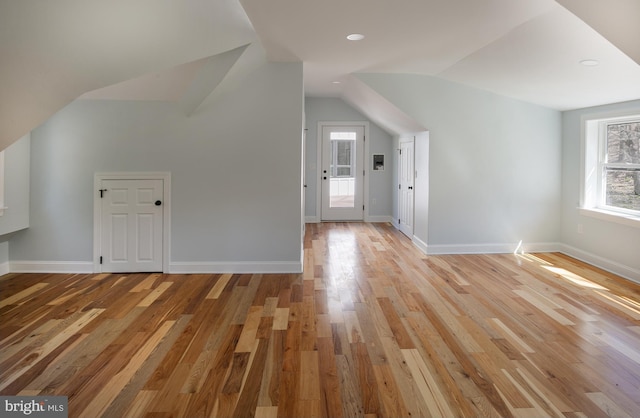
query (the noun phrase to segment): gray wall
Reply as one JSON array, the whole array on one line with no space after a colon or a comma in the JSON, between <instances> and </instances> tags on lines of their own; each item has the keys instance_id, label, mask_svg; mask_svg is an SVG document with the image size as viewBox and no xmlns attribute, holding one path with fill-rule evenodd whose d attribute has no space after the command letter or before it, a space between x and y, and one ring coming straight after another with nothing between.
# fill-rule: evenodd
<instances>
[{"instance_id":1,"label":"gray wall","mask_svg":"<svg viewBox=\"0 0 640 418\"><path fill-rule=\"evenodd\" d=\"M4 241L8 238L4 235L29 227L29 181L30 159L30 135L28 134L5 149L5 171L4 175L5 185L5 197L4 205L9 208L4 211L4 215L0 217L0 242Z\"/></svg>"},{"instance_id":2,"label":"gray wall","mask_svg":"<svg viewBox=\"0 0 640 418\"><path fill-rule=\"evenodd\" d=\"M69 261L92 261L94 172L131 171L169 171L172 175L171 261L176 262L301 262L301 148L303 100L301 63L269 63L257 69L234 91L186 118L176 104L165 102L107 101L76 101L69 105L32 133L31 227L11 238L9 250L11 260Z\"/></svg>"},{"instance_id":3,"label":"gray wall","mask_svg":"<svg viewBox=\"0 0 640 418\"><path fill-rule=\"evenodd\" d=\"M395 154L392 137L372 122L365 116L338 98L322 98L306 97L305 102L305 110L307 135L306 136L306 156L305 160L306 178L305 208L307 217L316 217L316 198L318 183L317 150L317 132L318 122L335 121L369 121L369 154L365 159L369 181L369 202L365 202L369 208L369 216L386 218L390 220L393 212L392 181L395 168ZM372 154L385 154L385 171L371 171L372 159Z\"/></svg>"},{"instance_id":4,"label":"gray wall","mask_svg":"<svg viewBox=\"0 0 640 418\"><path fill-rule=\"evenodd\" d=\"M8 242L4 241L6 242L0 242L0 275L5 274L9 272L9 261L8 246Z\"/></svg>"},{"instance_id":5,"label":"gray wall","mask_svg":"<svg viewBox=\"0 0 640 418\"><path fill-rule=\"evenodd\" d=\"M561 116L559 112L432 77L412 75L359 74L359 78L429 130L429 214L416 211L416 225L423 223L428 215L428 237L418 235L416 230L416 237L425 242L433 252L504 251L521 240L525 243L557 243L560 237L561 149Z\"/></svg>"},{"instance_id":6,"label":"gray wall","mask_svg":"<svg viewBox=\"0 0 640 418\"><path fill-rule=\"evenodd\" d=\"M634 227L591 217L580 215L578 208L580 204L581 168L582 117L597 117L606 114L613 116L618 112L640 111L640 100L630 102L563 112L563 133L562 232L561 236L562 242L588 254L576 254L595 264L601 264L602 260L590 259L590 255L595 255L610 261L636 270L636 275L640 278L640 227ZM578 233L578 224L582 225L583 233ZM606 265L602 267L612 267Z\"/></svg>"}]
</instances>

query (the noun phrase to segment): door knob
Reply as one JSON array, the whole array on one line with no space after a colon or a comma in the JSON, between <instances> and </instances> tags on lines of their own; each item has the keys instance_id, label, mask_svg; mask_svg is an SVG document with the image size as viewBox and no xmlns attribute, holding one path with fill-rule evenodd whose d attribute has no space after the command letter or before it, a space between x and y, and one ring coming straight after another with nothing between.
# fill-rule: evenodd
<instances>
[{"instance_id":1,"label":"door knob","mask_svg":"<svg viewBox=\"0 0 640 418\"><path fill-rule=\"evenodd\" d=\"M155 203L156 206L159 206L163 203L159 200L156 200Z\"/></svg>"}]
</instances>

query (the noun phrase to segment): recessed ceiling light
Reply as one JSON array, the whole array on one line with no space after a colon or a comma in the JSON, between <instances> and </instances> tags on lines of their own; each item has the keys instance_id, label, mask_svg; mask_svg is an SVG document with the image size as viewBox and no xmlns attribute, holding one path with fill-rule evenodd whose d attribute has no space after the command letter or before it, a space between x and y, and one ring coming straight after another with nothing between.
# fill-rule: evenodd
<instances>
[{"instance_id":1,"label":"recessed ceiling light","mask_svg":"<svg viewBox=\"0 0 640 418\"><path fill-rule=\"evenodd\" d=\"M357 41L364 39L365 36L361 34L355 33L347 36L347 38L348 40Z\"/></svg>"},{"instance_id":2,"label":"recessed ceiling light","mask_svg":"<svg viewBox=\"0 0 640 418\"><path fill-rule=\"evenodd\" d=\"M332 81L332 84L341 84L341 82L339 81Z\"/></svg>"},{"instance_id":3,"label":"recessed ceiling light","mask_svg":"<svg viewBox=\"0 0 640 418\"><path fill-rule=\"evenodd\" d=\"M598 61L594 59L585 59L580 61L580 64L586 66L595 66L599 65L599 61Z\"/></svg>"}]
</instances>

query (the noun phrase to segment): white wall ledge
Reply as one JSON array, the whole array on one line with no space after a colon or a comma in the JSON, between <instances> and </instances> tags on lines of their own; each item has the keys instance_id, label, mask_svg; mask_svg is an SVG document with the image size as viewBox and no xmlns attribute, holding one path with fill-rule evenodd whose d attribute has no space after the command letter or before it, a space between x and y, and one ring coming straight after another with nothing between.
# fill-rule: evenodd
<instances>
[{"instance_id":1,"label":"white wall ledge","mask_svg":"<svg viewBox=\"0 0 640 418\"><path fill-rule=\"evenodd\" d=\"M583 208L579 207L578 210L581 215L598 219L605 221L616 223L637 228L640 228L640 217L628 214L621 213L609 211L593 208Z\"/></svg>"}]
</instances>

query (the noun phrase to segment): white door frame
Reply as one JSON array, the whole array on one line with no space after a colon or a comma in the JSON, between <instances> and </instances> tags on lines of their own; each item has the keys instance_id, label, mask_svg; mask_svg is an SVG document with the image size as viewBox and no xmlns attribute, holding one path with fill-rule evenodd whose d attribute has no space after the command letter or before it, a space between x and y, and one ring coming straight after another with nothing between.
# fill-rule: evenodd
<instances>
[{"instance_id":1,"label":"white door frame","mask_svg":"<svg viewBox=\"0 0 640 418\"><path fill-rule=\"evenodd\" d=\"M316 179L316 222L321 222L322 194L322 156L323 128L333 126L364 126L364 165L363 170L365 171L363 189L363 203L365 207L363 218L365 222L369 222L369 178L371 174L368 163L369 159L369 146L370 142L369 129L369 121L322 121L318 122L316 140L316 144L317 148L316 153L317 158L316 161L317 172Z\"/></svg>"},{"instance_id":2,"label":"white door frame","mask_svg":"<svg viewBox=\"0 0 640 418\"><path fill-rule=\"evenodd\" d=\"M102 180L163 180L163 242L162 267L163 273L169 273L170 251L171 201L170 197L171 183L171 173L167 172L107 172L107 173L94 173L94 231L93 254L93 272L98 273L102 272L102 266L100 262L102 239L102 204L99 191Z\"/></svg>"}]
</instances>

